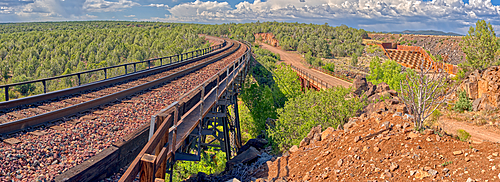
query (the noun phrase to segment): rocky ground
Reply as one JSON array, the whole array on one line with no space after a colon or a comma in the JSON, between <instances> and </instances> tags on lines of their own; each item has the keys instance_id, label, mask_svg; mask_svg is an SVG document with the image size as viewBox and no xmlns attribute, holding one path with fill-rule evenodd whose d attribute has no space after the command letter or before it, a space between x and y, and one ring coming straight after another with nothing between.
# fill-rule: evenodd
<instances>
[{"instance_id":1,"label":"rocky ground","mask_svg":"<svg viewBox=\"0 0 500 182\"><path fill-rule=\"evenodd\" d=\"M465 61L465 55L461 49L459 43L462 42L462 37L458 36L444 36L422 35L414 35L392 34L368 34L371 39L380 41L384 42L399 43L402 45L420 46L429 51L433 55L439 55L443 56L447 55L449 59L445 62L456 65L464 61Z\"/></svg>"},{"instance_id":2,"label":"rocky ground","mask_svg":"<svg viewBox=\"0 0 500 182\"><path fill-rule=\"evenodd\" d=\"M389 89L386 84L372 85L361 79L356 79L354 85L356 89L355 94L365 94L369 101L375 101L381 98L387 98L382 101L369 104L361 115L350 119L348 123L338 128L323 128L319 126L313 128L308 135L298 146L293 146L279 157L272 158L264 163L260 162L258 168L246 169L246 174L253 174L251 181L411 181L415 180L434 181L500 181L500 143L459 141L455 136L445 134L440 130L426 129L420 132L414 130L413 125L410 120L412 116L408 114L406 108L397 97L397 93Z\"/></svg>"}]
</instances>

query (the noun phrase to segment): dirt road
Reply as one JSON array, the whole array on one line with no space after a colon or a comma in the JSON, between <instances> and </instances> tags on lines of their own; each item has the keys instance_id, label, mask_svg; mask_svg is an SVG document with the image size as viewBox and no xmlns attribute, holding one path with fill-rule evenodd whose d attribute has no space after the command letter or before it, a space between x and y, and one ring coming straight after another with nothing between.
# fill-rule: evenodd
<instances>
[{"instance_id":1,"label":"dirt road","mask_svg":"<svg viewBox=\"0 0 500 182\"><path fill-rule=\"evenodd\" d=\"M306 71L312 75L321 79L329 84L337 86L338 85L345 87L350 87L352 84L348 82L334 77L326 74L319 71L310 69L305 66L302 62L302 59L300 55L296 53L284 51L279 48L274 47L266 44L260 43L259 45L263 48L275 53L279 54L281 58L281 60L287 64L291 64L294 66Z\"/></svg>"},{"instance_id":2,"label":"dirt road","mask_svg":"<svg viewBox=\"0 0 500 182\"><path fill-rule=\"evenodd\" d=\"M471 135L471 140L475 142L481 142L485 140L493 142L500 142L500 138L499 129L487 128L486 124L485 126L478 126L473 124L469 124L464 122L456 121L452 119L444 119L439 122L440 125L446 132L455 134L456 136L458 128L459 129L463 129Z\"/></svg>"}]
</instances>

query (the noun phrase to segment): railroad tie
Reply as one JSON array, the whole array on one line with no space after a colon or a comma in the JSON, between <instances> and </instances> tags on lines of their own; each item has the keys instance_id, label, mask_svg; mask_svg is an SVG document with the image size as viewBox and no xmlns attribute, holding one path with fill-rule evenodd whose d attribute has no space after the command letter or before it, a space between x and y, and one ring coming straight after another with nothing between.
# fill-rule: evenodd
<instances>
[{"instance_id":1,"label":"railroad tie","mask_svg":"<svg viewBox=\"0 0 500 182\"><path fill-rule=\"evenodd\" d=\"M92 113L99 115L101 115L106 113L108 112L102 111L95 111Z\"/></svg>"},{"instance_id":2,"label":"railroad tie","mask_svg":"<svg viewBox=\"0 0 500 182\"><path fill-rule=\"evenodd\" d=\"M37 131L29 132L29 134L36 136L41 136L47 134L47 132L38 130Z\"/></svg>"},{"instance_id":3,"label":"railroad tie","mask_svg":"<svg viewBox=\"0 0 500 182\"><path fill-rule=\"evenodd\" d=\"M7 115L20 119L25 117L22 115L11 112L12 113L7 113Z\"/></svg>"},{"instance_id":4,"label":"railroad tie","mask_svg":"<svg viewBox=\"0 0 500 182\"><path fill-rule=\"evenodd\" d=\"M64 131L66 129L58 125L54 125L56 126L51 126L50 129L61 131Z\"/></svg>"},{"instance_id":5,"label":"railroad tie","mask_svg":"<svg viewBox=\"0 0 500 182\"><path fill-rule=\"evenodd\" d=\"M57 109L56 108L48 106L39 106L38 108L48 111L52 111Z\"/></svg>"},{"instance_id":6,"label":"railroad tie","mask_svg":"<svg viewBox=\"0 0 500 182\"><path fill-rule=\"evenodd\" d=\"M2 123L6 123L10 121L8 120L4 117L0 117L0 122Z\"/></svg>"},{"instance_id":7,"label":"railroad tie","mask_svg":"<svg viewBox=\"0 0 500 182\"><path fill-rule=\"evenodd\" d=\"M35 108L28 108L28 112L29 111L33 112L37 114L43 113L43 111L41 111Z\"/></svg>"},{"instance_id":8,"label":"railroad tie","mask_svg":"<svg viewBox=\"0 0 500 182\"><path fill-rule=\"evenodd\" d=\"M69 104L77 104L78 102L71 100L63 100L63 102L65 102Z\"/></svg>"},{"instance_id":9,"label":"railroad tie","mask_svg":"<svg viewBox=\"0 0 500 182\"><path fill-rule=\"evenodd\" d=\"M21 140L20 140L16 138L9 138L2 141L11 145L15 145L16 144L21 143Z\"/></svg>"}]
</instances>

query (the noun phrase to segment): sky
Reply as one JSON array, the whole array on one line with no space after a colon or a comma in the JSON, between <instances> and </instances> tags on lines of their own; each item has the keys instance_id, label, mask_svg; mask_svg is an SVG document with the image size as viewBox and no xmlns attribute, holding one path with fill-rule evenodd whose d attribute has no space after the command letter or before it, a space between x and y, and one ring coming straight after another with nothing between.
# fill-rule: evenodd
<instances>
[{"instance_id":1,"label":"sky","mask_svg":"<svg viewBox=\"0 0 500 182\"><path fill-rule=\"evenodd\" d=\"M497 33L500 33L500 0L249 0L245 1L239 0L224 0L218 1L194 0L0 0L0 23L23 22L106 20L154 21L169 22L202 23L216 24L225 23L242 23L260 21L296 22L320 24L327 23L332 26L337 26L342 24L371 31L433 30L466 34L470 26L474 25L478 19L483 19L492 24Z\"/></svg>"}]
</instances>

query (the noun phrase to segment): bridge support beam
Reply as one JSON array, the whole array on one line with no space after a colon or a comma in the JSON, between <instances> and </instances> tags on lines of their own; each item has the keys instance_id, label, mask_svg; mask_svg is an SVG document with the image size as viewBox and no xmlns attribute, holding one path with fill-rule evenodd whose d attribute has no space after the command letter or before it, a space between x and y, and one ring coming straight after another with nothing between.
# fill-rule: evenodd
<instances>
[{"instance_id":1,"label":"bridge support beam","mask_svg":"<svg viewBox=\"0 0 500 182\"><path fill-rule=\"evenodd\" d=\"M189 135L184 141L181 147L175 151L175 156L173 160L168 161L166 173L170 174L170 181L172 181L173 171L173 166L176 161L200 161L202 156L202 151L210 147L217 151L222 151L226 153L226 160L230 160L242 146L241 137L241 132L238 108L238 95L249 71L249 66L246 66L235 78L232 83L226 86L226 90L217 101L215 105L205 117L201 119L198 125ZM220 93L220 89L218 89L217 93Z\"/></svg>"}]
</instances>

